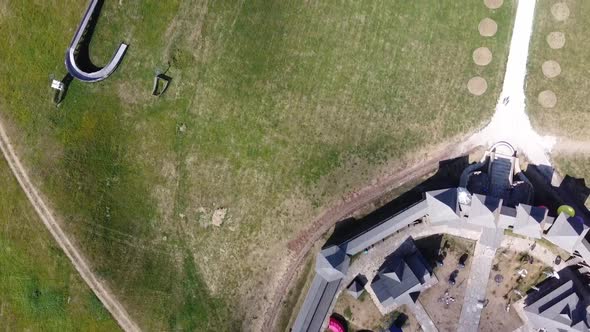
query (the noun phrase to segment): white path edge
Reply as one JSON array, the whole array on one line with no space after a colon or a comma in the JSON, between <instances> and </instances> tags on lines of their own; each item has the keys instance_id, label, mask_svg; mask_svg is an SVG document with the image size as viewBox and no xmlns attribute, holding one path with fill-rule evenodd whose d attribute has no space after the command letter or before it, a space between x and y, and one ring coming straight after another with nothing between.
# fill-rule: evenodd
<instances>
[{"instance_id":1,"label":"white path edge","mask_svg":"<svg viewBox=\"0 0 590 332\"><path fill-rule=\"evenodd\" d=\"M524 153L533 164L551 166L549 154L556 142L555 137L539 135L532 127L530 120L525 112L526 106L525 90L530 39L532 34L536 0L519 0L512 35L504 80L502 90L496 106L495 112L490 123L483 129L469 138L466 143L488 146L499 141L506 141L513 145L520 152Z\"/></svg>"}]
</instances>

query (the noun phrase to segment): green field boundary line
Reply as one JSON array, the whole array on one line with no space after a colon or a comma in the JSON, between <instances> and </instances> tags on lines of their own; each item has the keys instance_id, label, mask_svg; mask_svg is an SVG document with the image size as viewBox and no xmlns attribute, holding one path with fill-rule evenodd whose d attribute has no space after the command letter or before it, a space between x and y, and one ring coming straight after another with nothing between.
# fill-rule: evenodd
<instances>
[{"instance_id":1,"label":"green field boundary line","mask_svg":"<svg viewBox=\"0 0 590 332\"><path fill-rule=\"evenodd\" d=\"M52 212L41 197L36 188L31 182L25 169L16 154L7 134L3 123L0 120L0 149L10 168L29 201L45 226L63 251L70 260L77 271L85 282L110 313L124 331L131 332L140 331L138 325L134 322L121 304L110 291L93 272L90 268L86 259L76 247L69 239L53 216Z\"/></svg>"}]
</instances>

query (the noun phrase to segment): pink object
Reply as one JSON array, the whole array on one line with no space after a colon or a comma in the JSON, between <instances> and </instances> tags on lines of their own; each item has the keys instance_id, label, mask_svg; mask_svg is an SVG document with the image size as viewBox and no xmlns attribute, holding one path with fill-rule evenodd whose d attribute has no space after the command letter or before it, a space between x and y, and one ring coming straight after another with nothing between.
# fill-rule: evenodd
<instances>
[{"instance_id":1,"label":"pink object","mask_svg":"<svg viewBox=\"0 0 590 332\"><path fill-rule=\"evenodd\" d=\"M328 329L332 332L345 332L344 325L343 327L342 323L333 317L330 317Z\"/></svg>"}]
</instances>

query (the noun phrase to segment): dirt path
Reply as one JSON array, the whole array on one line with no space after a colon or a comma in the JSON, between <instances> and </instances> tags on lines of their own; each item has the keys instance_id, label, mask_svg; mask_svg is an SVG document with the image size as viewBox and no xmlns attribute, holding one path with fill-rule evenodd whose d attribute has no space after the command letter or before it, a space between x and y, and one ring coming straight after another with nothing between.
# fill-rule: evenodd
<instances>
[{"instance_id":1,"label":"dirt path","mask_svg":"<svg viewBox=\"0 0 590 332\"><path fill-rule=\"evenodd\" d=\"M421 177L437 169L439 161L458 157L475 148L471 142L458 144L454 141L429 154L429 158L415 164L398 172L394 173L372 185L363 189L325 211L303 232L296 238L289 243L290 254L288 268L280 278L278 285L273 294L263 321L261 331L275 331L283 302L294 282L299 268L313 246L321 237L325 233L338 222L364 206L374 201L393 188L396 188Z\"/></svg>"},{"instance_id":2,"label":"dirt path","mask_svg":"<svg viewBox=\"0 0 590 332\"><path fill-rule=\"evenodd\" d=\"M6 133L4 126L0 120L0 148L9 166L28 199L39 216L45 226L70 260L83 279L115 319L124 331L141 331L137 325L114 296L91 270L88 265L85 258L68 238L54 218L52 212L40 196L36 188L31 182L26 171L20 162L14 150Z\"/></svg>"}]
</instances>

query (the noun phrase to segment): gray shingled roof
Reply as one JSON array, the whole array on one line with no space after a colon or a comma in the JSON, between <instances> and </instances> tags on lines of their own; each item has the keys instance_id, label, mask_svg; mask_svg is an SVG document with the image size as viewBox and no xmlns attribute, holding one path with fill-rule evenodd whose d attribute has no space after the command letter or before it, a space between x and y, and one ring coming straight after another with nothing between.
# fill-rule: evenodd
<instances>
[{"instance_id":1,"label":"gray shingled roof","mask_svg":"<svg viewBox=\"0 0 590 332\"><path fill-rule=\"evenodd\" d=\"M321 275L316 274L309 289L305 299L292 328L292 332L320 332L322 325L326 318L329 312L329 310L335 298L336 293L341 282L341 279L330 282L326 281Z\"/></svg>"},{"instance_id":2,"label":"gray shingled roof","mask_svg":"<svg viewBox=\"0 0 590 332\"><path fill-rule=\"evenodd\" d=\"M430 272L426 262L419 252L415 252L405 256L395 256L389 259L373 280L371 286L376 296L383 306L387 307L396 303L399 304L414 302L416 298L412 297L412 293L419 292L422 288L422 284L426 282L430 277Z\"/></svg>"},{"instance_id":3,"label":"gray shingled roof","mask_svg":"<svg viewBox=\"0 0 590 332\"><path fill-rule=\"evenodd\" d=\"M486 196L478 194L472 195L471 205L467 222L476 225L483 227L495 229L497 226L498 215L502 206L502 199L490 196Z\"/></svg>"},{"instance_id":4,"label":"gray shingled roof","mask_svg":"<svg viewBox=\"0 0 590 332\"><path fill-rule=\"evenodd\" d=\"M532 238L536 238L538 239L542 237L542 224L545 220L548 211L546 208L536 207L524 204L519 204L516 208L517 211L516 220L514 224L513 232L517 234Z\"/></svg>"},{"instance_id":5,"label":"gray shingled roof","mask_svg":"<svg viewBox=\"0 0 590 332\"><path fill-rule=\"evenodd\" d=\"M358 298L362 293L365 289L364 287L366 283L366 278L363 276L358 276L353 279L353 280L349 285L347 288L347 292L355 298Z\"/></svg>"},{"instance_id":6,"label":"gray shingled roof","mask_svg":"<svg viewBox=\"0 0 590 332\"><path fill-rule=\"evenodd\" d=\"M590 243L588 239L584 238L577 244L576 248L575 248L585 261L590 264Z\"/></svg>"},{"instance_id":7,"label":"gray shingled roof","mask_svg":"<svg viewBox=\"0 0 590 332\"><path fill-rule=\"evenodd\" d=\"M540 328L544 328L548 331L588 331L589 326L587 307L587 299L580 298L580 294L576 289L576 284L572 280L568 280L525 307L525 313L534 327Z\"/></svg>"},{"instance_id":8,"label":"gray shingled roof","mask_svg":"<svg viewBox=\"0 0 590 332\"><path fill-rule=\"evenodd\" d=\"M350 262L350 258L340 246L331 246L321 250L316 259L316 273L311 286L307 293L306 298L299 312L293 327L293 332L314 331L319 332L323 323L334 300L339 286L347 271Z\"/></svg>"},{"instance_id":9,"label":"gray shingled roof","mask_svg":"<svg viewBox=\"0 0 590 332\"><path fill-rule=\"evenodd\" d=\"M580 223L577 219L568 217L565 213L561 213L555 221L553 225L545 236L545 238L570 253L573 253L577 245L584 237L588 231L588 227L582 223Z\"/></svg>"},{"instance_id":10,"label":"gray shingled roof","mask_svg":"<svg viewBox=\"0 0 590 332\"><path fill-rule=\"evenodd\" d=\"M458 215L457 188L448 188L439 190L431 191L425 193L428 210L429 220L434 223L457 219Z\"/></svg>"},{"instance_id":11,"label":"gray shingled roof","mask_svg":"<svg viewBox=\"0 0 590 332\"><path fill-rule=\"evenodd\" d=\"M404 210L365 232L353 238L346 243L346 253L349 255L354 255L360 252L366 248L374 244L391 235L415 221L424 217L427 213L427 203L425 199Z\"/></svg>"},{"instance_id":12,"label":"gray shingled roof","mask_svg":"<svg viewBox=\"0 0 590 332\"><path fill-rule=\"evenodd\" d=\"M338 246L331 246L324 249L317 255L316 262L316 272L329 282L344 278L350 262L350 257L347 256L345 251Z\"/></svg>"},{"instance_id":13,"label":"gray shingled roof","mask_svg":"<svg viewBox=\"0 0 590 332\"><path fill-rule=\"evenodd\" d=\"M504 229L506 229L515 224L516 220L516 213L517 215L516 209L511 207L505 206L503 205L500 210L500 213L498 217L497 227Z\"/></svg>"}]
</instances>

